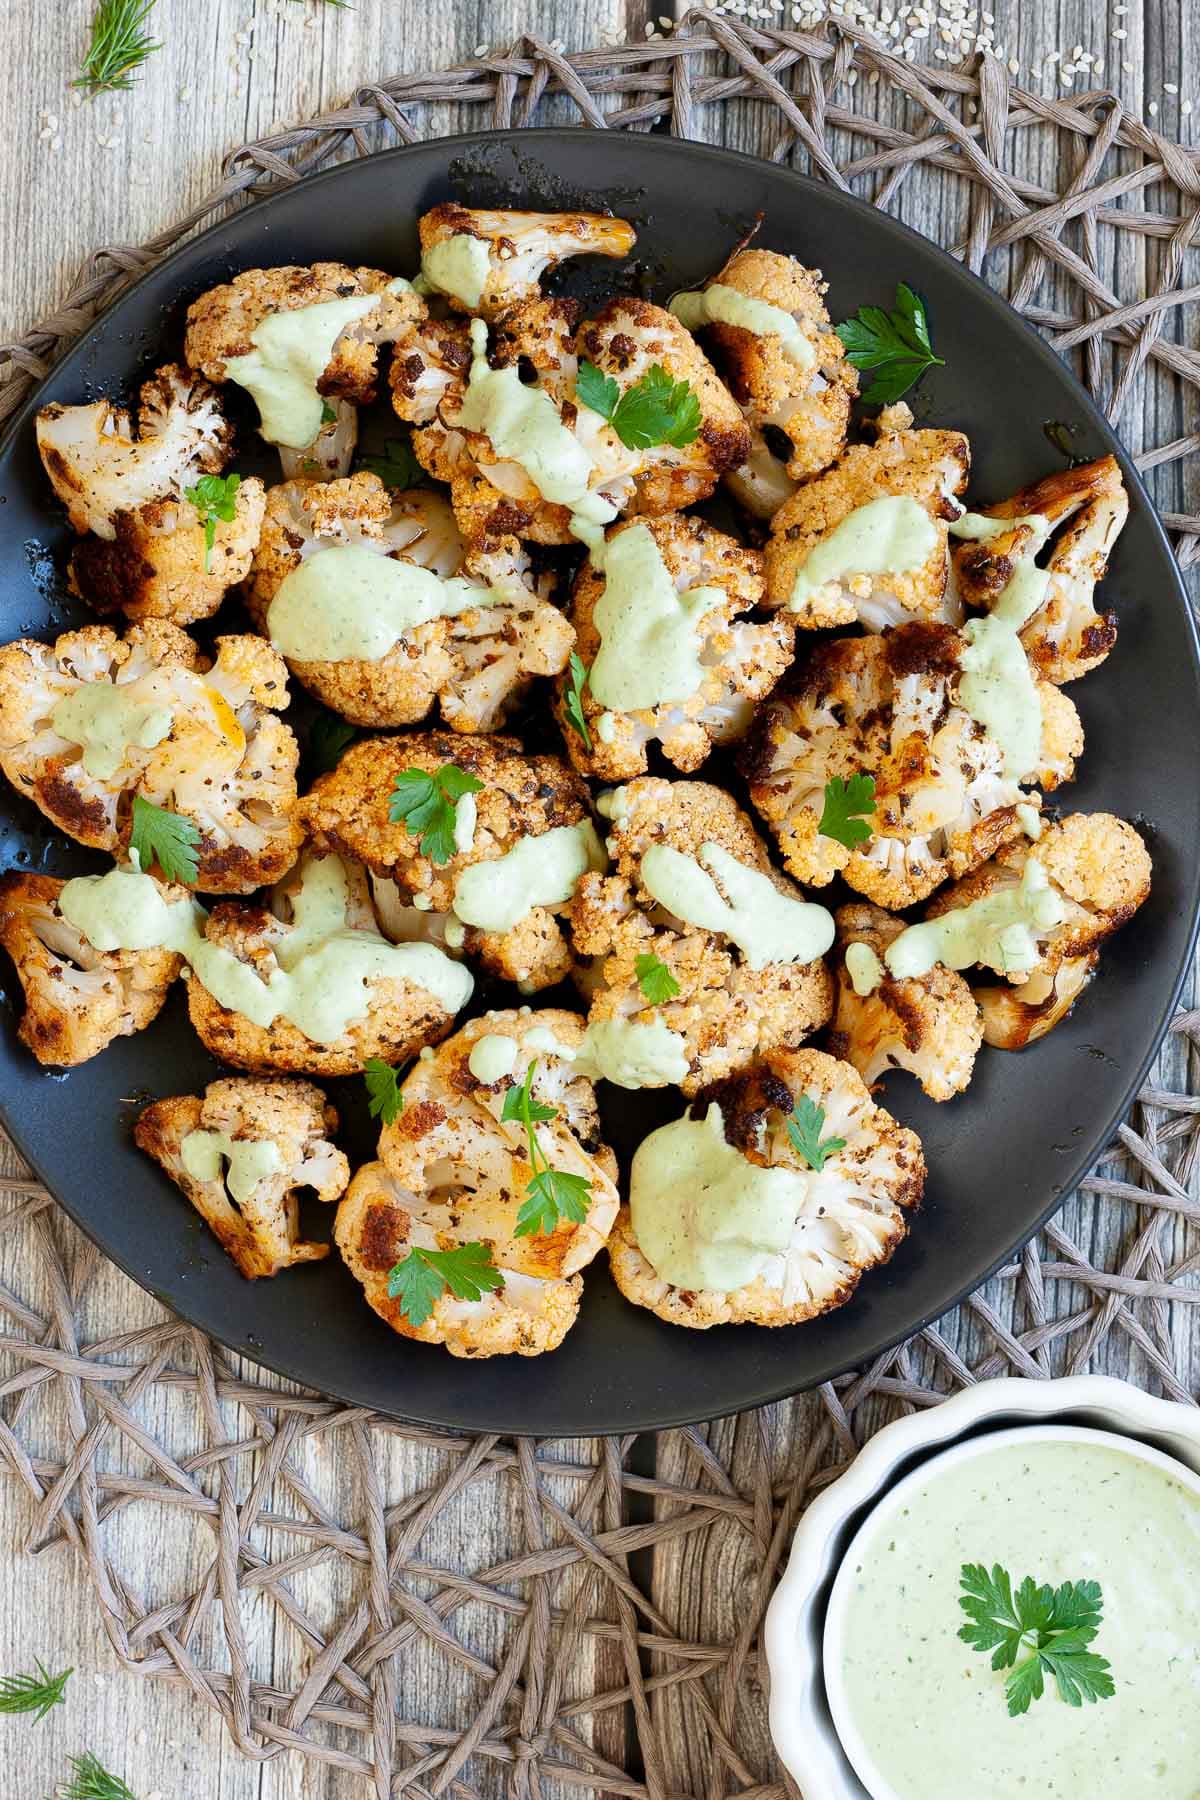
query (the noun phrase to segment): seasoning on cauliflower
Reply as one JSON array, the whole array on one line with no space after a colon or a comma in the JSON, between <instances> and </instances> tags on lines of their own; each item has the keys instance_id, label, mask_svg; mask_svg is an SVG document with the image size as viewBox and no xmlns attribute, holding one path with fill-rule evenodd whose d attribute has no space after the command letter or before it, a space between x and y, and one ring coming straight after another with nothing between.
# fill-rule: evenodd
<instances>
[{"instance_id":1,"label":"seasoning on cauliflower","mask_svg":"<svg viewBox=\"0 0 1200 1800\"><path fill-rule=\"evenodd\" d=\"M628 222L608 215L583 212L546 213L465 208L449 201L433 208L419 219L423 282L427 287L447 296L451 307L491 320L510 306L537 296L542 275L568 258L587 254L619 259L629 255L637 236Z\"/></svg>"},{"instance_id":2,"label":"seasoning on cauliflower","mask_svg":"<svg viewBox=\"0 0 1200 1800\"><path fill-rule=\"evenodd\" d=\"M875 422L876 442L851 446L834 466L800 486L775 515L764 559L767 605L789 609L803 629L860 623L875 632L913 618L958 624L963 616L948 549L948 523L962 511L952 497L965 487L969 466L969 443L961 432L913 428L909 408L899 404L884 409Z\"/></svg>"},{"instance_id":3,"label":"seasoning on cauliflower","mask_svg":"<svg viewBox=\"0 0 1200 1800\"><path fill-rule=\"evenodd\" d=\"M419 1060L403 1083L404 1109L380 1135L379 1160L358 1171L338 1211L334 1232L339 1249L374 1310L399 1334L446 1347L453 1355L475 1358L501 1354L535 1355L557 1348L574 1322L583 1288L580 1273L605 1243L618 1209L616 1157L603 1141L593 1085L566 1060L529 1041L540 1037L570 1049L582 1042L583 1028L577 1016L557 1010L531 1014L524 1010L492 1013L469 1022L428 1059ZM446 1251L472 1242L485 1245L504 1285L472 1302L443 1292L424 1321L415 1325L388 1289L388 1272L415 1248ZM561 1218L552 1233L517 1233L518 1219L533 1174L524 1124L502 1116L506 1093L522 1083L535 1060L529 1095L539 1107L554 1107L554 1118L535 1123L538 1152L549 1166L590 1183L585 1221ZM480 1046L497 1054L483 1067Z\"/></svg>"},{"instance_id":4,"label":"seasoning on cauliflower","mask_svg":"<svg viewBox=\"0 0 1200 1800\"><path fill-rule=\"evenodd\" d=\"M62 915L57 902L66 882L41 874L10 872L0 877L0 945L10 955L25 998L25 1009L17 1034L41 1064L74 1068L94 1056L119 1037L132 1035L148 1026L159 1013L183 964L179 954L161 948L100 953ZM161 882L164 900L177 901L185 896L185 889Z\"/></svg>"},{"instance_id":5,"label":"seasoning on cauliflower","mask_svg":"<svg viewBox=\"0 0 1200 1800\"><path fill-rule=\"evenodd\" d=\"M688 1095L781 1044L795 1044L829 1020L833 983L821 956L833 936L832 920L821 908L808 907L793 886L772 868L765 846L731 795L708 784L640 777L606 798L612 824L607 846L616 864L613 875L585 874L578 883L570 915L576 955L595 960L579 976L590 1001L589 1026L609 1020L663 1025L678 1036L688 1073L677 1083ZM755 891L742 906L728 909L741 943L720 927L693 924L664 905L646 883L661 884L646 863L648 852L665 848L689 858L724 910L731 881L749 882ZM755 954L754 923L781 909L797 949L811 949L804 961ZM647 969L646 957L664 966L679 993L660 1004L649 1005L638 973Z\"/></svg>"},{"instance_id":6,"label":"seasoning on cauliflower","mask_svg":"<svg viewBox=\"0 0 1200 1800\"><path fill-rule=\"evenodd\" d=\"M123 612L132 622L162 617L182 627L216 614L228 589L248 575L264 516L265 492L260 478L248 476L236 488L233 520L214 519L211 545L197 509L187 500L172 496L147 501L138 507L117 509L112 515L113 535L109 539L90 533L75 546L70 561L70 587L100 614Z\"/></svg>"},{"instance_id":7,"label":"seasoning on cauliflower","mask_svg":"<svg viewBox=\"0 0 1200 1800\"><path fill-rule=\"evenodd\" d=\"M467 868L487 871L474 879L499 891L521 868L500 861L516 853L536 887L539 862L549 870L552 848L574 835L578 862L604 863L593 829L586 786L559 758L524 754L516 740L425 732L360 740L345 751L334 770L318 778L300 810L316 848L356 859L368 869L384 929L394 938L447 944L447 926L454 948L479 959L490 972L534 992L560 981L571 971L571 954L560 920L571 895L525 906L514 923L501 930L479 929L454 917L456 891ZM452 763L483 785L456 802L454 853L442 864L422 852L423 834L388 814L398 779L411 770L433 774ZM537 846L549 832L561 833L539 854Z\"/></svg>"},{"instance_id":8,"label":"seasoning on cauliflower","mask_svg":"<svg viewBox=\"0 0 1200 1800\"><path fill-rule=\"evenodd\" d=\"M565 702L573 684L565 675L559 678L555 708L573 764L584 773L609 781L636 775L647 768L649 746L658 740L667 759L684 772L698 768L714 746L743 736L751 723L754 705L767 695L790 662L793 634L790 622L781 615L762 625L740 617L762 602L761 557L709 524L691 516L669 515L620 525L608 538L610 561L603 572L589 556L576 579L570 616L578 652L591 676L581 700L591 739L589 748L572 721ZM657 682L660 670L670 670L674 644L682 637L689 641L685 660L698 686L653 705L624 709L612 703L604 679L618 692ZM639 559L630 565L628 582L619 589L610 547L630 531L649 534L652 542L650 582ZM661 575L663 618L651 617L654 574Z\"/></svg>"},{"instance_id":9,"label":"seasoning on cauliflower","mask_svg":"<svg viewBox=\"0 0 1200 1800\"><path fill-rule=\"evenodd\" d=\"M243 893L279 878L295 860L301 837L294 820L298 751L294 735L273 711L287 705L286 668L273 650L253 635L217 638L215 663L202 656L191 638L172 624L155 620L132 626L123 640L106 626L90 626L60 637L53 646L21 639L0 648L0 768L63 832L92 847L118 853L129 841L133 794L190 819L199 832L197 888L213 893Z\"/></svg>"},{"instance_id":10,"label":"seasoning on cauliflower","mask_svg":"<svg viewBox=\"0 0 1200 1800\"><path fill-rule=\"evenodd\" d=\"M872 1102L863 1080L849 1064L813 1050L779 1049L709 1091L691 1110L691 1118L661 1129L685 1138L678 1182L665 1193L655 1153L655 1132L634 1156L630 1205L621 1210L608 1247L613 1277L623 1296L669 1323L694 1329L737 1323L779 1326L801 1323L848 1302L865 1272L886 1263L908 1232L909 1218L922 1198L926 1167L918 1136ZM724 1248L739 1279L731 1288L674 1284L658 1271L639 1242L638 1221L664 1267L721 1263ZM825 1152L819 1166L811 1166L791 1132L801 1105L815 1110ZM747 1237L758 1171L776 1171L770 1219L764 1217L761 1245ZM736 1235L724 1225L719 1195L742 1207ZM789 1176L794 1219L785 1236L782 1193ZM678 1209L666 1234L655 1217L666 1203ZM680 1242L689 1253L685 1261L675 1251ZM675 1254L661 1254L659 1236Z\"/></svg>"},{"instance_id":11,"label":"seasoning on cauliflower","mask_svg":"<svg viewBox=\"0 0 1200 1800\"><path fill-rule=\"evenodd\" d=\"M1116 459L1109 455L1090 464L1054 473L984 512L983 518L1012 521L1010 529L959 544L954 553L959 590L968 605L989 611L1013 577L1019 563L1036 555L1047 532L1065 524L1045 563L1048 579L1043 600L1020 631L1021 642L1037 675L1057 685L1075 680L1103 662L1117 639L1115 614L1095 612L1095 588L1107 573L1108 557L1128 517L1128 498Z\"/></svg>"},{"instance_id":12,"label":"seasoning on cauliflower","mask_svg":"<svg viewBox=\"0 0 1200 1800\"><path fill-rule=\"evenodd\" d=\"M213 1080L201 1096L181 1095L157 1100L142 1110L133 1131L136 1144L159 1163L205 1220L242 1274L249 1279L274 1276L282 1269L325 1258L330 1245L299 1238L299 1188L314 1189L319 1200L332 1203L342 1196L350 1179L349 1161L331 1140L339 1117L317 1086L298 1080L242 1077Z\"/></svg>"},{"instance_id":13,"label":"seasoning on cauliflower","mask_svg":"<svg viewBox=\"0 0 1200 1800\"><path fill-rule=\"evenodd\" d=\"M881 966L886 947L905 929L904 921L866 902L843 905L835 914L839 951L835 964L837 999L828 1042L831 1053L854 1066L870 1088L892 1068L905 1069L918 1078L925 1093L935 1101L946 1101L967 1088L984 1032L976 997L960 974L938 963L923 976L897 979L883 966L878 971L878 985L863 992L854 980L855 946L865 946Z\"/></svg>"},{"instance_id":14,"label":"seasoning on cauliflower","mask_svg":"<svg viewBox=\"0 0 1200 1800\"><path fill-rule=\"evenodd\" d=\"M789 446L785 471L796 482L826 469L844 447L852 402L858 391L858 378L832 325L824 301L826 286L819 271L807 268L793 257L767 249L739 249L698 296L678 296L671 306L685 324L702 327L716 362L753 430L781 433ZM783 332L772 328L771 314L761 308L775 308L792 322Z\"/></svg>"},{"instance_id":15,"label":"seasoning on cauliflower","mask_svg":"<svg viewBox=\"0 0 1200 1800\"><path fill-rule=\"evenodd\" d=\"M1022 840L1006 846L991 861L935 898L925 916L937 919L952 910L1017 886L1031 859L1035 859L1061 903L1062 922L1034 931L1038 958L1033 967L1011 972L990 962L996 974L1006 975L1005 985L976 987L974 997L982 1009L984 1041L995 1048L1018 1050L1046 1035L1068 1012L1094 972L1102 942L1131 918L1150 894L1152 865L1140 833L1124 820L1108 813L1076 813L1046 827L1035 841Z\"/></svg>"},{"instance_id":16,"label":"seasoning on cauliflower","mask_svg":"<svg viewBox=\"0 0 1200 1800\"><path fill-rule=\"evenodd\" d=\"M876 636L837 639L819 645L762 709L740 757L754 805L776 835L786 867L802 882L822 886L840 872L855 890L888 909L902 909L927 897L942 881L968 873L1022 831L1017 807L1038 808L1041 799L1005 773L1002 749L958 701L964 638L946 625L911 623ZM1030 778L1049 790L1070 776L1084 739L1075 709L1045 683L1037 684L1042 710L1041 765ZM876 782L870 841L853 848L819 832L827 782L867 773Z\"/></svg>"},{"instance_id":17,"label":"seasoning on cauliflower","mask_svg":"<svg viewBox=\"0 0 1200 1800\"><path fill-rule=\"evenodd\" d=\"M136 439L128 410L105 400L69 407L54 403L41 408L36 421L37 444L45 470L74 530L111 540L117 535L116 514L134 511L149 501L180 497L202 474L220 472L229 456L232 432L210 383L172 363L158 370L141 388Z\"/></svg>"}]
</instances>

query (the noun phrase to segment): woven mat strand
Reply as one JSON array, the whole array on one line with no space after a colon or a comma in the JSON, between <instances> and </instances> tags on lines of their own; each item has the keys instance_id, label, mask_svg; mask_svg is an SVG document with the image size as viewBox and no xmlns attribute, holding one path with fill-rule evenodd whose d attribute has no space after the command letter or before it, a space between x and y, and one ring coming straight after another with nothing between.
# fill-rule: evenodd
<instances>
[{"instance_id":1,"label":"woven mat strand","mask_svg":"<svg viewBox=\"0 0 1200 1800\"><path fill-rule=\"evenodd\" d=\"M1190 1309L1199 1296L1196 1067L1200 1011L1177 1017L1167 1053L1101 1167L1046 1231L964 1307L867 1369L776 1408L659 1438L540 1443L428 1431L308 1394L236 1358L144 1300L151 1322L115 1335L94 1327L97 1288L119 1279L31 1179L0 1181L1 1349L11 1372L0 1383L0 1465L30 1501L29 1551L82 1557L109 1641L125 1668L186 1688L221 1717L242 1754L262 1761L290 1751L379 1796L605 1792L650 1800L791 1795L769 1750L758 1640L762 1614L795 1517L884 1421L991 1374L1036 1376L1123 1365L1147 1386L1187 1402ZM1049 99L1011 86L1001 65L914 69L849 27L825 36L748 27L696 11L669 40L563 57L532 37L471 66L364 86L347 105L233 152L213 193L148 245L97 251L55 314L0 351L0 420L112 297L196 225L331 161L419 137L423 115L450 102L475 126L530 125L561 95L587 126L694 134L731 102L761 102L761 150L890 207L923 171L953 178L962 201L960 256L1000 286L1062 353L1078 352L1087 383L1114 420L1146 380L1194 404L1200 358L1170 335L1200 288L1183 283L1200 213L1200 160L1131 119L1108 92ZM1163 245L1144 296L1119 295L1102 279L1104 234ZM144 1508L182 1548L170 1583L121 1558L130 1519ZM1017 136L1036 129L1057 135L1062 186L1054 191L1005 171ZM857 71L904 100L904 126L851 110L845 78ZM1200 447L1195 431L1143 451L1140 466L1154 473ZM1200 558L1200 515L1169 514L1184 562Z\"/></svg>"}]
</instances>

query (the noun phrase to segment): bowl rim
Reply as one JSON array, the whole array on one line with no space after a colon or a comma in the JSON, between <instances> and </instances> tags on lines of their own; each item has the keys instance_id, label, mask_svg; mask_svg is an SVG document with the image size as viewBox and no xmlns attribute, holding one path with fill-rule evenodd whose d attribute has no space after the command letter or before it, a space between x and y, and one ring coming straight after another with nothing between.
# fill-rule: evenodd
<instances>
[{"instance_id":1,"label":"bowl rim","mask_svg":"<svg viewBox=\"0 0 1200 1800\"><path fill-rule=\"evenodd\" d=\"M769 1684L769 1724L776 1752L808 1800L873 1800L851 1764L833 1724L823 1677L823 1622L830 1589L847 1547L880 1495L908 1472L994 1420L1017 1429L1055 1422L1089 1424L1108 1434L1150 1442L1192 1473L1200 1476L1200 1407L1153 1396L1123 1380L1101 1374L1045 1379L1003 1377L976 1383L930 1408L891 1422L870 1439L844 1473L815 1499L796 1524L786 1567L767 1610L762 1636Z\"/></svg>"}]
</instances>

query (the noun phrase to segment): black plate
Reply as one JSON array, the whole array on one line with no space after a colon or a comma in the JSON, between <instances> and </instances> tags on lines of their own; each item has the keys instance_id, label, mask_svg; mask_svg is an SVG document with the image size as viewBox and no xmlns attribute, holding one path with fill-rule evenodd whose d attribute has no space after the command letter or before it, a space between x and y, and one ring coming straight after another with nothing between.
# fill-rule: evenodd
<instances>
[{"instance_id":1,"label":"black plate","mask_svg":"<svg viewBox=\"0 0 1200 1800\"><path fill-rule=\"evenodd\" d=\"M330 258L408 272L417 265L416 215L447 196L471 204L608 205L639 225L638 263L627 279L659 299L710 274L758 211L766 215L761 241L825 269L833 318L891 298L897 278L926 295L936 344L947 366L928 375L917 394L921 417L968 431L974 454L973 497L995 498L1060 464L1042 425L1067 422L1080 456L1119 453L1134 504L1106 589L1121 621L1121 642L1107 665L1073 690L1089 737L1080 780L1062 797L1069 807L1103 807L1137 820L1151 842L1156 878L1150 903L1106 951L1101 975L1070 1021L1023 1057L984 1051L967 1096L941 1108L925 1101L907 1076L888 1082L886 1104L921 1133L931 1169L925 1206L906 1244L845 1309L793 1330L676 1331L620 1300L600 1259L587 1273L582 1316L560 1351L532 1362L498 1359L475 1366L397 1338L369 1311L337 1257L250 1285L239 1276L175 1187L130 1144L131 1118L147 1096L197 1090L216 1070L189 1030L179 992L155 1026L67 1076L43 1072L15 1040L19 996L12 978L2 1028L3 1122L70 1215L133 1277L187 1319L271 1367L316 1389L412 1418L459 1427L549 1433L628 1431L690 1421L770 1401L856 1366L949 1308L1034 1231L1104 1147L1158 1048L1189 961L1200 876L1200 785L1195 780L1194 737L1200 669L1190 609L1167 544L1140 482L1106 424L1050 349L988 288L923 239L854 199L761 161L661 137L546 130L469 137L410 147L334 169L271 197L186 245L128 293L59 365L15 424L0 463L0 638L53 634L80 618L55 578L68 535L37 460L31 416L37 405L123 391L180 348L185 304L244 267ZM50 834L39 816L6 788L0 798L0 861L72 874L104 862ZM331 1083L354 1158L365 1159L374 1145L357 1083ZM606 1090L611 1134L628 1139L632 1097ZM675 1096L655 1101L660 1119L676 1111Z\"/></svg>"}]
</instances>

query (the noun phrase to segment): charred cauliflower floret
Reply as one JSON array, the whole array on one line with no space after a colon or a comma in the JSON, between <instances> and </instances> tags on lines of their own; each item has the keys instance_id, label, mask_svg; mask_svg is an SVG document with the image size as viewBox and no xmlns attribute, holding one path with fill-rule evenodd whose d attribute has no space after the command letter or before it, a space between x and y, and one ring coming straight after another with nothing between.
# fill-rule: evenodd
<instances>
[{"instance_id":1,"label":"charred cauliflower floret","mask_svg":"<svg viewBox=\"0 0 1200 1800\"><path fill-rule=\"evenodd\" d=\"M905 928L904 921L868 903L850 903L835 913L839 954L835 962L836 1004L828 1042L832 1054L852 1064L870 1087L893 1067L913 1073L930 1099L942 1102L967 1089L984 1030L978 1004L963 976L939 963L923 976L897 979L881 963L886 948ZM877 963L864 979L860 973L864 946Z\"/></svg>"},{"instance_id":2,"label":"charred cauliflower floret","mask_svg":"<svg viewBox=\"0 0 1200 1800\"><path fill-rule=\"evenodd\" d=\"M380 930L365 869L342 858L307 853L289 877L273 889L270 907L224 902L213 908L187 984L190 1020L207 1049L236 1068L324 1076L356 1073L373 1057L397 1065L446 1035L474 987L470 975L431 944L393 945Z\"/></svg>"},{"instance_id":3,"label":"charred cauliflower floret","mask_svg":"<svg viewBox=\"0 0 1200 1800\"><path fill-rule=\"evenodd\" d=\"M852 401L858 391L858 378L828 317L821 274L788 255L761 249L740 249L699 295L678 296L671 307L693 330L703 325L706 344L753 430L781 433L790 447L785 462L787 475L797 482L828 467L844 446ZM767 307L787 316L775 321Z\"/></svg>"},{"instance_id":4,"label":"charred cauliflower floret","mask_svg":"<svg viewBox=\"0 0 1200 1800\"><path fill-rule=\"evenodd\" d=\"M852 445L832 468L804 483L775 515L764 561L767 605L788 609L804 629L861 623L871 630L882 630L912 618L957 624L962 618L961 603L952 583L947 524L961 513L953 497L965 487L969 465L968 441L961 432L911 428L911 413L901 404L880 413L873 445Z\"/></svg>"},{"instance_id":5,"label":"charred cauliflower floret","mask_svg":"<svg viewBox=\"0 0 1200 1800\"><path fill-rule=\"evenodd\" d=\"M545 213L465 208L449 201L431 209L419 219L423 280L427 286L446 296L453 307L490 320L514 304L537 296L542 275L564 260L584 254L619 259L629 255L637 235L627 222L607 215L582 212Z\"/></svg>"},{"instance_id":6,"label":"charred cauliflower floret","mask_svg":"<svg viewBox=\"0 0 1200 1800\"><path fill-rule=\"evenodd\" d=\"M111 539L90 534L79 541L70 558L71 588L99 613L123 612L132 622L160 617L182 627L216 614L228 589L248 575L264 516L265 493L261 479L250 477L238 482L232 520L214 518L211 545L199 512L191 502L174 496L152 500L132 509L120 508L113 513Z\"/></svg>"},{"instance_id":7,"label":"charred cauliflower floret","mask_svg":"<svg viewBox=\"0 0 1200 1800\"><path fill-rule=\"evenodd\" d=\"M404 1082L404 1109L380 1136L380 1160L359 1171L338 1211L335 1234L339 1249L374 1310L401 1335L444 1346L455 1356L534 1355L557 1347L575 1320L582 1290L581 1271L603 1246L617 1212L616 1160L602 1140L594 1088L567 1060L544 1047L545 1039L570 1050L583 1040L581 1021L561 1011L522 1012L491 1013L464 1026L432 1056L417 1063ZM480 1243L501 1275L502 1285L474 1300L458 1299L450 1290L433 1300L430 1316L415 1324L388 1285L388 1272L416 1249L448 1250ZM503 1119L506 1093L522 1083L535 1060L529 1095L538 1108L554 1108L554 1117L533 1124L539 1163L587 1182L586 1217L577 1221L562 1215L550 1233L523 1228L520 1218L534 1174L526 1128L520 1119Z\"/></svg>"},{"instance_id":8,"label":"charred cauliflower floret","mask_svg":"<svg viewBox=\"0 0 1200 1800\"><path fill-rule=\"evenodd\" d=\"M464 447L461 437L455 438L438 416L443 403L456 410L468 379L472 353L468 323L461 318L436 319L426 315L405 321L394 341L389 376L392 407L400 419L415 427L431 427L430 432L414 431L413 450L429 473L442 480L450 480Z\"/></svg>"},{"instance_id":9,"label":"charred cauliflower floret","mask_svg":"<svg viewBox=\"0 0 1200 1800\"><path fill-rule=\"evenodd\" d=\"M765 847L731 795L707 784L642 777L617 790L604 801L612 817L608 847L617 867L611 877L592 872L580 878L571 910L572 935L578 957L592 960L581 972L581 985L590 998L589 1024L616 1021L663 1025L677 1036L687 1071L677 1083L689 1095L779 1044L795 1044L829 1020L833 985L821 955L832 939L832 922L821 908L809 908L792 885L772 869ZM651 852L666 849L691 860L728 918L723 929L714 911L710 926L695 924L669 909L648 886L662 887ZM679 992L659 1004L650 1005L641 983L654 963L661 963ZM768 947L781 953L761 956L752 921L775 915L782 927ZM787 960L788 939L806 960Z\"/></svg>"},{"instance_id":10,"label":"charred cauliflower floret","mask_svg":"<svg viewBox=\"0 0 1200 1800\"><path fill-rule=\"evenodd\" d=\"M1128 822L1108 813L1078 813L1046 826L1037 840L1010 843L991 861L935 898L925 916L936 919L955 909L1018 887L1034 859L1060 902L1058 922L1034 930L1037 962L1017 970L996 966L1004 959L998 956L986 965L1006 978L1004 986L977 986L974 997L982 1009L984 1041L993 1047L1015 1050L1046 1035L1068 1012L1094 972L1102 942L1131 918L1149 895L1153 869L1141 835Z\"/></svg>"},{"instance_id":11,"label":"charred cauliflower floret","mask_svg":"<svg viewBox=\"0 0 1200 1800\"><path fill-rule=\"evenodd\" d=\"M637 559L631 581L617 593L611 562L607 575L586 559L576 581L570 615L578 652L591 674L581 700L592 743L588 747L565 710L571 682L560 676L556 710L571 760L582 772L611 782L646 770L649 746L657 739L666 758L684 772L698 768L714 745L737 739L749 728L755 704L766 696L789 664L792 642L791 622L780 616L762 625L741 617L762 602L761 557L704 521L689 516L669 515L620 525L608 538L609 546L627 532L648 533L656 551L654 573L662 575L663 638L678 625L676 614L688 610L695 641L699 684L693 693L632 710L605 705L603 667L597 656L604 645L617 689L640 677L647 644L639 621L652 603Z\"/></svg>"},{"instance_id":12,"label":"charred cauliflower floret","mask_svg":"<svg viewBox=\"0 0 1200 1800\"><path fill-rule=\"evenodd\" d=\"M100 952L62 915L57 902L66 882L40 874L11 872L0 877L0 944L11 958L25 998L25 1009L17 1033L40 1063L71 1068L91 1059L119 1036L130 1036L148 1026L158 1014L182 965L180 955L164 949ZM173 901L183 898L186 890L163 883L163 898Z\"/></svg>"},{"instance_id":13,"label":"charred cauliflower floret","mask_svg":"<svg viewBox=\"0 0 1200 1800\"><path fill-rule=\"evenodd\" d=\"M330 1141L339 1118L318 1087L301 1080L228 1077L208 1084L203 1096L183 1095L157 1100L142 1111L133 1130L136 1144L159 1163L205 1220L242 1274L249 1279L274 1276L282 1269L326 1257L330 1245L299 1238L299 1189L313 1189L320 1201L337 1202L350 1182L347 1157Z\"/></svg>"},{"instance_id":14,"label":"charred cauliflower floret","mask_svg":"<svg viewBox=\"0 0 1200 1800\"><path fill-rule=\"evenodd\" d=\"M293 819L298 751L294 735L273 711L287 705L286 670L272 648L253 636L218 637L212 664L176 626L158 620L132 626L123 640L106 626L90 626L59 638L53 646L22 639L0 648L0 765L11 782L67 834L90 846L116 853L128 843L133 794L187 818L199 830L197 888L213 893L242 893L279 878L294 862L301 838Z\"/></svg>"},{"instance_id":15,"label":"charred cauliflower floret","mask_svg":"<svg viewBox=\"0 0 1200 1800\"><path fill-rule=\"evenodd\" d=\"M141 388L136 438L128 411L106 400L66 407L55 403L42 408L36 422L37 444L45 470L75 529L111 541L117 534L116 515L136 510L150 500L180 497L202 474L218 472L228 458L232 433L215 392L208 382L174 364L163 367Z\"/></svg>"},{"instance_id":16,"label":"charred cauliflower floret","mask_svg":"<svg viewBox=\"0 0 1200 1800\"><path fill-rule=\"evenodd\" d=\"M1003 751L957 699L964 638L948 626L911 623L877 636L838 639L819 645L782 691L777 689L760 714L741 754L754 806L774 830L786 867L802 882L823 886L840 871L851 886L881 906L899 910L923 899L949 877L962 876L1022 832L1017 806L1036 808L1041 801L1006 774ZM853 849L820 831L827 783L860 774L873 776L875 800L870 839ZM1041 766L1032 778L1048 789L1069 778L1083 741L1077 715L1047 684L1038 684L1043 704Z\"/></svg>"},{"instance_id":17,"label":"charred cauliflower floret","mask_svg":"<svg viewBox=\"0 0 1200 1800\"><path fill-rule=\"evenodd\" d=\"M569 893L548 904L532 904L505 930L480 929L454 917L456 892L465 870L487 865L499 882L509 873L495 866L515 852L527 860L536 880L537 841L548 832L574 831L579 840L579 860L602 865L585 784L556 757L524 754L515 740L429 732L362 740L348 748L333 771L318 778L300 806L316 847L353 858L369 869L383 927L393 938L447 944L447 926L453 948L478 958L490 972L534 992L563 979L571 969L571 953L560 921ZM398 778L414 770L433 775L450 763L483 785L455 803L455 847L447 862L438 863L422 850L423 832L410 829L404 817L388 818Z\"/></svg>"},{"instance_id":18,"label":"charred cauliflower floret","mask_svg":"<svg viewBox=\"0 0 1200 1800\"><path fill-rule=\"evenodd\" d=\"M926 1165L917 1136L872 1102L868 1089L851 1065L816 1051L780 1049L709 1091L685 1118L650 1135L634 1156L629 1207L622 1209L608 1247L613 1276L623 1296L669 1323L698 1330L732 1322L780 1326L800 1323L847 1303L864 1273L887 1262L907 1233L910 1216L921 1202ZM826 1152L816 1168L797 1146L793 1134L800 1101L817 1110L817 1134ZM771 1202L759 1242L748 1236L752 1195L768 1184ZM672 1133L676 1179L666 1192L657 1140ZM709 1270L734 1279L732 1287L704 1285ZM735 1232L728 1223L728 1207L736 1201L742 1209ZM673 1208L669 1230L662 1230L664 1202Z\"/></svg>"},{"instance_id":19,"label":"charred cauliflower floret","mask_svg":"<svg viewBox=\"0 0 1200 1800\"><path fill-rule=\"evenodd\" d=\"M1087 465L1059 472L1025 488L1001 504L986 509L982 520L1012 521L1008 528L960 544L954 554L958 588L967 605L989 611L1010 583L1020 562L1036 556L1049 533L1065 525L1045 560L1045 594L1019 634L1030 663L1040 677L1057 685L1077 679L1102 663L1116 641L1117 621L1113 612L1096 613L1094 591L1107 572L1109 555L1128 517L1128 498L1116 459L1109 456Z\"/></svg>"}]
</instances>

